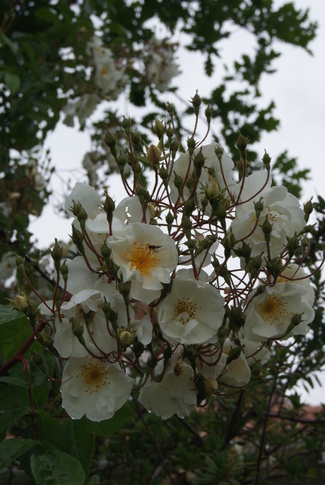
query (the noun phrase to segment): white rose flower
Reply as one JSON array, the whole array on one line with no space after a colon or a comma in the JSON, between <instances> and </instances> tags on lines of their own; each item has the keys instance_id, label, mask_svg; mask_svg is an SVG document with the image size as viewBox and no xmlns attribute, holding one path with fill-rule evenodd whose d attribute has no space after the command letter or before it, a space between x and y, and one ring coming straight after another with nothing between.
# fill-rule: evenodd
<instances>
[{"instance_id":1,"label":"white rose flower","mask_svg":"<svg viewBox=\"0 0 325 485\"><path fill-rule=\"evenodd\" d=\"M73 216L72 207L73 209L73 203L80 203L90 219L94 219L100 212L99 206L101 205L101 200L98 194L94 188L85 183L77 182L74 187L71 193L67 198L65 202L65 209L69 216Z\"/></svg>"},{"instance_id":2,"label":"white rose flower","mask_svg":"<svg viewBox=\"0 0 325 485\"><path fill-rule=\"evenodd\" d=\"M294 335L304 335L309 331L308 324L312 322L314 318L314 311L312 307L311 293L307 292L305 285L291 282L280 282L272 287L266 287L264 293L254 297L255 291L249 299L249 303L246 312L246 319L243 331L245 338L254 341L263 342L269 339L286 339ZM301 315L301 322L295 326L288 333L288 329L292 319L296 315Z\"/></svg>"},{"instance_id":3,"label":"white rose flower","mask_svg":"<svg viewBox=\"0 0 325 485\"><path fill-rule=\"evenodd\" d=\"M231 226L234 237L238 240L244 240L246 244L250 245L252 249L251 256L254 257L264 253L265 257L268 255L265 237L262 226L266 218L272 226L272 231L270 237L269 250L271 259L281 255L285 248L287 237L293 237L295 233L299 233L305 226L304 213L299 205L299 201L296 197L289 193L285 187L279 186L261 190L265 183L264 170L253 174L246 179L240 198L241 204L236 207L236 216ZM264 207L260 214L259 221L257 221L254 203L261 201ZM256 196L249 200L252 195L254 184ZM248 188L244 190L247 182Z\"/></svg>"},{"instance_id":4,"label":"white rose flower","mask_svg":"<svg viewBox=\"0 0 325 485\"><path fill-rule=\"evenodd\" d=\"M124 282L131 281L131 297L148 304L160 296L161 289L163 288L162 283L170 283L170 273L176 268L178 260L178 254L176 246L173 240L158 227L152 225L137 223L133 223L128 225L122 230L115 233L112 237L108 238L107 243L111 248L113 261L121 267L119 271Z\"/></svg>"},{"instance_id":5,"label":"white rose flower","mask_svg":"<svg viewBox=\"0 0 325 485\"><path fill-rule=\"evenodd\" d=\"M62 378L62 406L73 419L79 419L84 415L92 421L99 421L110 419L118 409L122 407L129 398L133 385L134 380L124 373L117 364L111 364L87 356L81 358L71 357L64 368Z\"/></svg>"},{"instance_id":6,"label":"white rose flower","mask_svg":"<svg viewBox=\"0 0 325 485\"><path fill-rule=\"evenodd\" d=\"M264 345L260 342L254 341L249 340L243 336L239 335L240 342L243 347L243 352L246 358L249 365L251 365L259 361L262 365L267 363L269 361L271 354L270 350Z\"/></svg>"},{"instance_id":7,"label":"white rose flower","mask_svg":"<svg viewBox=\"0 0 325 485\"><path fill-rule=\"evenodd\" d=\"M88 44L87 49L88 56L92 54L95 68L95 83L101 91L103 95L109 95L109 98L116 99L125 86L127 79L122 66L117 67L112 51L108 48L103 46L102 41L98 36L94 36Z\"/></svg>"},{"instance_id":8,"label":"white rose flower","mask_svg":"<svg viewBox=\"0 0 325 485\"><path fill-rule=\"evenodd\" d=\"M171 199L175 204L179 196L179 192L174 183L174 176L175 172L179 176L185 179L187 172L190 178L194 167L193 159L202 148L202 153L205 159L204 166L202 169L196 194L198 204L200 207L204 187L208 188L212 184L217 184L221 190L227 187L231 188L235 185L233 173L234 165L233 161L223 151L220 163L215 149L222 150L218 144L214 143L197 148L191 158L188 152L181 154L175 161L173 167L173 172L170 181ZM188 188L184 186L183 196L187 200L191 194ZM214 170L215 178L212 180L208 172L208 168ZM206 211L209 216L211 209L208 205Z\"/></svg>"},{"instance_id":9,"label":"white rose flower","mask_svg":"<svg viewBox=\"0 0 325 485\"><path fill-rule=\"evenodd\" d=\"M177 360L177 356L174 355L164 375L163 379L159 382L149 378L140 391L139 397L139 401L147 410L164 419L168 419L175 414L181 417L185 417L195 408L196 402L196 392L194 382L194 373L192 367L183 361ZM162 366L159 364L155 370L157 376L162 370Z\"/></svg>"},{"instance_id":10,"label":"white rose flower","mask_svg":"<svg viewBox=\"0 0 325 485\"><path fill-rule=\"evenodd\" d=\"M248 364L245 356L243 352L241 352L238 358L233 360L225 367L225 371L222 376L218 378L219 382L226 385L231 387L240 388L245 386L249 383L251 376L251 371Z\"/></svg>"},{"instance_id":11,"label":"white rose flower","mask_svg":"<svg viewBox=\"0 0 325 485\"><path fill-rule=\"evenodd\" d=\"M63 123L68 126L73 127L74 125L74 117L78 117L80 125L83 125L87 119L91 116L101 101L101 98L97 95L93 93L84 93L80 98L75 101L67 103L63 110L65 117Z\"/></svg>"},{"instance_id":12,"label":"white rose flower","mask_svg":"<svg viewBox=\"0 0 325 485\"><path fill-rule=\"evenodd\" d=\"M157 316L158 322L164 336L170 343L175 344L179 343L187 345L215 342L217 339L216 335L219 328L221 327L224 315L224 300L216 288L204 281L198 281L194 279L177 275L173 283L172 292L158 305Z\"/></svg>"},{"instance_id":13,"label":"white rose flower","mask_svg":"<svg viewBox=\"0 0 325 485\"><path fill-rule=\"evenodd\" d=\"M95 355L101 356L110 354L112 352L117 351L117 346L116 339L111 336L107 328L106 320L103 314L100 310L103 302L102 295L98 290L83 290L71 297L70 301L62 305L60 311L64 317L62 320L56 319L56 331L54 339L54 346L62 357L67 358L71 356L82 356L87 354L86 348L79 342L78 338L74 335L70 319L74 320L76 325L80 326L82 330L82 334L86 347ZM89 317L86 325L84 312Z\"/></svg>"}]
</instances>

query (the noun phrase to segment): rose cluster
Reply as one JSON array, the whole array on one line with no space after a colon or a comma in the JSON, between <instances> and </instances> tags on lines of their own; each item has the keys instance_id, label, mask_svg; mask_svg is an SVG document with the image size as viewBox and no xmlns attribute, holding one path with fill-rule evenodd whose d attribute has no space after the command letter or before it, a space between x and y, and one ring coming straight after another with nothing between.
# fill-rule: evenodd
<instances>
[{"instance_id":1,"label":"rose cluster","mask_svg":"<svg viewBox=\"0 0 325 485\"><path fill-rule=\"evenodd\" d=\"M245 149L241 148L240 171L219 145L197 143L190 137L185 150L173 129L157 121L154 128L159 140L159 144L147 146L138 134L126 129L129 149L118 153L115 138L108 133L106 141L118 165L127 195L117 206L107 193L102 199L93 187L78 182L66 201L66 212L73 216L72 239L78 251L74 258L63 260L57 243L52 251L61 290L57 286L55 298L42 304L42 313L51 321L55 348L63 360L62 405L70 416L77 419L85 415L94 422L108 419L131 398L136 399L149 411L165 419L175 414L183 418L199 405L204 405L209 395L235 391L249 384L252 373L269 362L273 346L282 341L294 344L294 335L305 335L314 317L314 291L302 266L308 250L306 228L310 207L301 208L298 200L282 186L272 186L269 159L265 155L263 168L249 174ZM143 175L146 169L152 172L152 189L148 189ZM125 164L133 172L133 181L125 176Z\"/></svg>"}]
</instances>

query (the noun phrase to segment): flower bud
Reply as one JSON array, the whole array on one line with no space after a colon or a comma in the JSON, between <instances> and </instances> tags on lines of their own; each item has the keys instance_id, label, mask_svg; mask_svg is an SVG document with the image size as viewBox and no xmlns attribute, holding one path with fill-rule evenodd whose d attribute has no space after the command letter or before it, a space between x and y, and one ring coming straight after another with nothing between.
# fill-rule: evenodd
<instances>
[{"instance_id":1,"label":"flower bud","mask_svg":"<svg viewBox=\"0 0 325 485\"><path fill-rule=\"evenodd\" d=\"M304 218L306 223L308 222L309 218L309 217L313 211L313 208L312 197L309 201L304 204L304 214L305 214Z\"/></svg>"},{"instance_id":2,"label":"flower bud","mask_svg":"<svg viewBox=\"0 0 325 485\"><path fill-rule=\"evenodd\" d=\"M174 175L174 184L176 188L177 188L179 192L183 185L183 178L180 176L175 172Z\"/></svg>"},{"instance_id":3,"label":"flower bud","mask_svg":"<svg viewBox=\"0 0 325 485\"><path fill-rule=\"evenodd\" d=\"M239 131L236 143L237 148L242 152L244 152L246 150L247 146L247 138L246 138L242 135L240 131Z\"/></svg>"},{"instance_id":4,"label":"flower bud","mask_svg":"<svg viewBox=\"0 0 325 485\"><path fill-rule=\"evenodd\" d=\"M173 158L176 154L176 153L179 149L179 144L177 140L175 138L170 144L170 151L172 152Z\"/></svg>"},{"instance_id":5,"label":"flower bud","mask_svg":"<svg viewBox=\"0 0 325 485\"><path fill-rule=\"evenodd\" d=\"M265 219L264 223L261 225L262 231L263 231L265 240L267 244L270 242L270 237L272 230L273 225L269 222L268 216L266 216Z\"/></svg>"},{"instance_id":6,"label":"flower bud","mask_svg":"<svg viewBox=\"0 0 325 485\"><path fill-rule=\"evenodd\" d=\"M207 106L206 111L205 109L205 114L207 121L208 124L212 123L211 122L211 120L213 112L210 106Z\"/></svg>"},{"instance_id":7,"label":"flower bud","mask_svg":"<svg viewBox=\"0 0 325 485\"><path fill-rule=\"evenodd\" d=\"M67 282L69 269L67 264L65 260L64 260L60 268L60 272L65 283Z\"/></svg>"},{"instance_id":8,"label":"flower bud","mask_svg":"<svg viewBox=\"0 0 325 485\"><path fill-rule=\"evenodd\" d=\"M133 144L137 146L137 147L141 149L142 147L142 143L141 136L138 132L134 131L131 131L131 139Z\"/></svg>"},{"instance_id":9,"label":"flower bud","mask_svg":"<svg viewBox=\"0 0 325 485\"><path fill-rule=\"evenodd\" d=\"M264 208L264 204L262 200L262 198L261 197L259 201L254 203L255 213L256 211L256 217L259 218L261 213L262 212Z\"/></svg>"},{"instance_id":10,"label":"flower bud","mask_svg":"<svg viewBox=\"0 0 325 485\"><path fill-rule=\"evenodd\" d=\"M73 201L73 205L72 210L73 214L77 217L78 221L79 222L82 229L86 228L85 227L85 223L88 217L87 213L83 207L82 207L81 203Z\"/></svg>"},{"instance_id":11,"label":"flower bud","mask_svg":"<svg viewBox=\"0 0 325 485\"><path fill-rule=\"evenodd\" d=\"M28 309L29 305L29 301L27 296L17 295L14 300L10 300L11 303L14 308L18 311L24 312L25 314Z\"/></svg>"},{"instance_id":12,"label":"flower bud","mask_svg":"<svg viewBox=\"0 0 325 485\"><path fill-rule=\"evenodd\" d=\"M264 155L262 159L263 163L265 167L269 172L270 168L271 159L267 152L265 151Z\"/></svg>"},{"instance_id":13,"label":"flower bud","mask_svg":"<svg viewBox=\"0 0 325 485\"><path fill-rule=\"evenodd\" d=\"M115 209L115 204L112 198L106 193L106 196L104 204L104 209L107 215L107 219L109 226L111 226L113 217L113 213Z\"/></svg>"},{"instance_id":14,"label":"flower bud","mask_svg":"<svg viewBox=\"0 0 325 485\"><path fill-rule=\"evenodd\" d=\"M251 274L251 277L254 278L258 275L259 270L260 270L263 263L263 259L262 254L251 259L246 266L246 271Z\"/></svg>"},{"instance_id":15,"label":"flower bud","mask_svg":"<svg viewBox=\"0 0 325 485\"><path fill-rule=\"evenodd\" d=\"M269 260L267 261L266 266L269 272L274 278L276 280L281 273L283 269L283 262L281 258L275 258L271 260Z\"/></svg>"},{"instance_id":16,"label":"flower bud","mask_svg":"<svg viewBox=\"0 0 325 485\"><path fill-rule=\"evenodd\" d=\"M116 153L117 155L116 148L116 137L108 130L107 129L106 134L104 140L104 141L108 147L109 147L114 158L116 158Z\"/></svg>"},{"instance_id":17,"label":"flower bud","mask_svg":"<svg viewBox=\"0 0 325 485\"><path fill-rule=\"evenodd\" d=\"M150 165L154 167L158 167L161 159L161 150L156 146L152 144L151 144L147 152L147 156L146 158Z\"/></svg>"},{"instance_id":18,"label":"flower bud","mask_svg":"<svg viewBox=\"0 0 325 485\"><path fill-rule=\"evenodd\" d=\"M193 137L192 137L187 140L188 149L191 156L192 155L194 151L196 144L196 143Z\"/></svg>"},{"instance_id":19,"label":"flower bud","mask_svg":"<svg viewBox=\"0 0 325 485\"><path fill-rule=\"evenodd\" d=\"M56 271L59 271L60 269L60 262L62 258L63 252L63 248L58 245L57 240L56 238L55 240L55 244L52 251L50 251L50 253L54 262L54 264Z\"/></svg>"},{"instance_id":20,"label":"flower bud","mask_svg":"<svg viewBox=\"0 0 325 485\"><path fill-rule=\"evenodd\" d=\"M168 228L169 233L171 232L172 228L172 224L174 220L174 217L172 213L171 212L168 212L167 216L166 214L166 221Z\"/></svg>"},{"instance_id":21,"label":"flower bud","mask_svg":"<svg viewBox=\"0 0 325 485\"><path fill-rule=\"evenodd\" d=\"M216 181L218 180L212 180L214 181L210 182L207 188L206 193L208 200L214 200L219 198L221 194L218 182Z\"/></svg>"},{"instance_id":22,"label":"flower bud","mask_svg":"<svg viewBox=\"0 0 325 485\"><path fill-rule=\"evenodd\" d=\"M212 379L208 379L204 381L204 387L206 392L212 393L216 393L218 389L219 385L217 381L217 380Z\"/></svg>"},{"instance_id":23,"label":"flower bud","mask_svg":"<svg viewBox=\"0 0 325 485\"><path fill-rule=\"evenodd\" d=\"M38 334L38 339L42 346L49 349L53 347L53 340L51 336L49 334L45 333L42 333Z\"/></svg>"},{"instance_id":24,"label":"flower bud","mask_svg":"<svg viewBox=\"0 0 325 485\"><path fill-rule=\"evenodd\" d=\"M202 101L199 95L198 96L198 92L196 92L196 93L192 99L191 100L194 110L195 115L198 116L199 112L199 109Z\"/></svg>"},{"instance_id":25,"label":"flower bud","mask_svg":"<svg viewBox=\"0 0 325 485\"><path fill-rule=\"evenodd\" d=\"M136 187L136 194L138 197L141 204L142 205L147 206L148 203L150 199L150 195L148 191L141 185L138 184Z\"/></svg>"},{"instance_id":26,"label":"flower bud","mask_svg":"<svg viewBox=\"0 0 325 485\"><path fill-rule=\"evenodd\" d=\"M166 130L166 128L165 124L161 121L157 119L156 118L155 123L152 127L152 129L153 133L157 135L160 140L164 134Z\"/></svg>"},{"instance_id":27,"label":"flower bud","mask_svg":"<svg viewBox=\"0 0 325 485\"><path fill-rule=\"evenodd\" d=\"M235 347L230 349L226 363L227 367L233 360L235 360L239 358L242 351L242 348L240 347Z\"/></svg>"},{"instance_id":28,"label":"flower bud","mask_svg":"<svg viewBox=\"0 0 325 485\"><path fill-rule=\"evenodd\" d=\"M131 127L131 119L129 118L123 117L122 123L122 127L128 135Z\"/></svg>"},{"instance_id":29,"label":"flower bud","mask_svg":"<svg viewBox=\"0 0 325 485\"><path fill-rule=\"evenodd\" d=\"M72 331L74 335L78 338L82 335L83 335L84 329L84 327L82 323L78 322L73 318L70 318L70 322L72 327Z\"/></svg>"},{"instance_id":30,"label":"flower bud","mask_svg":"<svg viewBox=\"0 0 325 485\"><path fill-rule=\"evenodd\" d=\"M72 240L76 246L79 252L83 255L85 254L85 251L83 245L83 234L78 229L77 230L73 224L72 226Z\"/></svg>"},{"instance_id":31,"label":"flower bud","mask_svg":"<svg viewBox=\"0 0 325 485\"><path fill-rule=\"evenodd\" d=\"M119 335L119 340L122 346L125 348L129 347L133 342L134 340L134 335L131 333L127 331L122 331Z\"/></svg>"},{"instance_id":32,"label":"flower bud","mask_svg":"<svg viewBox=\"0 0 325 485\"><path fill-rule=\"evenodd\" d=\"M299 243L298 239L296 235L295 235L291 238L290 238L287 237L286 249L287 247L289 258L291 259L292 257L296 252L299 248Z\"/></svg>"},{"instance_id":33,"label":"flower bud","mask_svg":"<svg viewBox=\"0 0 325 485\"><path fill-rule=\"evenodd\" d=\"M170 115L173 115L175 111L175 108L173 104L171 103L167 103L167 110Z\"/></svg>"},{"instance_id":34,"label":"flower bud","mask_svg":"<svg viewBox=\"0 0 325 485\"><path fill-rule=\"evenodd\" d=\"M166 131L167 136L170 141L174 135L174 131L171 125L169 125Z\"/></svg>"}]
</instances>

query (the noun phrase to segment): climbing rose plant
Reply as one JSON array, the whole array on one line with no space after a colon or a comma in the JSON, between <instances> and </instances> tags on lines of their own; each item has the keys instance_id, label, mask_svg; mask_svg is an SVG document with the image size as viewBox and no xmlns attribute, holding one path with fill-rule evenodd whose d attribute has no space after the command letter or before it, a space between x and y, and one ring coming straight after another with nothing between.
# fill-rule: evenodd
<instances>
[{"instance_id":1,"label":"climbing rose plant","mask_svg":"<svg viewBox=\"0 0 325 485\"><path fill-rule=\"evenodd\" d=\"M258 170L251 173L246 151L247 140L239 133L237 143L239 157L235 164L218 143L205 143L210 129L211 111L206 108L207 132L201 141L195 140L197 123L185 146L181 141L174 125L173 108L170 104L168 124L157 119L152 129L159 141L147 145L128 119L123 119L124 139L119 141L109 131L105 140L118 167L126 195L117 205L107 192L101 196L92 186L78 182L65 202L66 212L73 217L71 237L75 250L73 258L63 258L63 247L56 242L51 252L57 276L53 299L42 301L35 313L50 340L62 369L62 406L73 419L85 416L92 421L108 420L129 400L134 399L151 412L165 420L172 416L185 417L198 406L204 406L212 395L232 395L249 385L252 373L268 365L273 346L295 346L295 335L306 335L314 318L314 291L303 263L309 254L307 222L312 209L309 202L301 208L298 199L281 186L273 186L269 155L265 152ZM14 302L15 307L30 313L31 302L21 294ZM197 118L201 101L197 93L192 100Z\"/></svg>"}]
</instances>

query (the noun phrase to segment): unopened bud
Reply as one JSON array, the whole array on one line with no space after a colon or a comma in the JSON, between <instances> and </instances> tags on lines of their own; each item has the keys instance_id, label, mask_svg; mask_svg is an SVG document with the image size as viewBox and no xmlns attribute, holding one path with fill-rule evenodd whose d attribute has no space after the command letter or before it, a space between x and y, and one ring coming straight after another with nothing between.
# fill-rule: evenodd
<instances>
[{"instance_id":1,"label":"unopened bud","mask_svg":"<svg viewBox=\"0 0 325 485\"><path fill-rule=\"evenodd\" d=\"M74 335L78 338L82 335L83 335L84 329L84 327L82 323L76 321L75 319L71 318L70 321L72 327L72 331Z\"/></svg>"},{"instance_id":2,"label":"unopened bud","mask_svg":"<svg viewBox=\"0 0 325 485\"><path fill-rule=\"evenodd\" d=\"M142 148L142 144L141 135L140 136L139 132L133 131L131 131L131 139L133 144L140 148Z\"/></svg>"},{"instance_id":3,"label":"unopened bud","mask_svg":"<svg viewBox=\"0 0 325 485\"><path fill-rule=\"evenodd\" d=\"M17 295L14 300L10 300L10 301L12 305L15 309L24 313L28 310L29 305L29 301L27 296Z\"/></svg>"},{"instance_id":4,"label":"unopened bud","mask_svg":"<svg viewBox=\"0 0 325 485\"><path fill-rule=\"evenodd\" d=\"M60 262L62 258L63 252L63 248L59 246L59 245L56 238L55 241L55 243L53 248L51 252L50 251L53 260L56 271L59 271L60 267Z\"/></svg>"},{"instance_id":5,"label":"unopened bud","mask_svg":"<svg viewBox=\"0 0 325 485\"><path fill-rule=\"evenodd\" d=\"M219 386L217 381L218 380L208 379L204 381L204 387L206 392L212 393L216 393L218 389Z\"/></svg>"},{"instance_id":6,"label":"unopened bud","mask_svg":"<svg viewBox=\"0 0 325 485\"><path fill-rule=\"evenodd\" d=\"M107 215L107 220L109 225L111 226L112 221L113 217L113 213L115 209L115 204L112 198L106 193L106 196L104 204L104 209Z\"/></svg>"},{"instance_id":7,"label":"unopened bud","mask_svg":"<svg viewBox=\"0 0 325 485\"><path fill-rule=\"evenodd\" d=\"M246 150L247 146L247 138L246 138L242 135L240 131L239 132L236 143L237 148L242 152L244 152Z\"/></svg>"},{"instance_id":8,"label":"unopened bud","mask_svg":"<svg viewBox=\"0 0 325 485\"><path fill-rule=\"evenodd\" d=\"M60 272L65 283L67 282L69 270L68 266L65 260L64 260L60 268Z\"/></svg>"},{"instance_id":9,"label":"unopened bud","mask_svg":"<svg viewBox=\"0 0 325 485\"><path fill-rule=\"evenodd\" d=\"M42 346L43 346L46 348L52 348L53 346L53 340L51 336L49 334L45 333L42 333L38 334L38 339Z\"/></svg>"},{"instance_id":10,"label":"unopened bud","mask_svg":"<svg viewBox=\"0 0 325 485\"><path fill-rule=\"evenodd\" d=\"M147 160L151 166L156 167L158 167L161 159L161 150L156 146L152 144L151 144L148 150L147 155Z\"/></svg>"},{"instance_id":11,"label":"unopened bud","mask_svg":"<svg viewBox=\"0 0 325 485\"><path fill-rule=\"evenodd\" d=\"M85 253L85 251L83 245L83 234L78 229L77 230L73 224L72 227L72 240L81 254L84 255Z\"/></svg>"},{"instance_id":12,"label":"unopened bud","mask_svg":"<svg viewBox=\"0 0 325 485\"><path fill-rule=\"evenodd\" d=\"M261 226L263 232L266 243L269 243L270 241L270 237L272 230L273 225L269 222L268 216L266 216L265 219L264 223Z\"/></svg>"},{"instance_id":13,"label":"unopened bud","mask_svg":"<svg viewBox=\"0 0 325 485\"><path fill-rule=\"evenodd\" d=\"M133 342L134 340L134 335L131 333L127 331L123 331L119 334L119 338L121 345L125 348L129 347Z\"/></svg>"},{"instance_id":14,"label":"unopened bud","mask_svg":"<svg viewBox=\"0 0 325 485\"><path fill-rule=\"evenodd\" d=\"M128 134L130 130L131 126L131 119L129 118L124 117L122 121L122 126L126 133Z\"/></svg>"},{"instance_id":15,"label":"unopened bud","mask_svg":"<svg viewBox=\"0 0 325 485\"><path fill-rule=\"evenodd\" d=\"M212 117L213 112L210 106L208 106L205 111L205 115L207 120L207 123L210 124Z\"/></svg>"},{"instance_id":16,"label":"unopened bud","mask_svg":"<svg viewBox=\"0 0 325 485\"><path fill-rule=\"evenodd\" d=\"M72 210L73 214L77 217L78 221L79 222L82 229L86 228L85 227L85 223L88 217L87 213L83 207L82 207L81 203L73 201L73 205Z\"/></svg>"},{"instance_id":17,"label":"unopened bud","mask_svg":"<svg viewBox=\"0 0 325 485\"><path fill-rule=\"evenodd\" d=\"M175 110L175 108L173 104L171 103L167 103L167 110L170 115L173 115Z\"/></svg>"},{"instance_id":18,"label":"unopened bud","mask_svg":"<svg viewBox=\"0 0 325 485\"><path fill-rule=\"evenodd\" d=\"M187 140L188 150L191 156L193 154L196 144L196 143L193 137L192 137Z\"/></svg>"},{"instance_id":19,"label":"unopened bud","mask_svg":"<svg viewBox=\"0 0 325 485\"><path fill-rule=\"evenodd\" d=\"M263 163L265 167L269 172L270 168L271 159L267 152L265 151L264 155L262 159Z\"/></svg>"},{"instance_id":20,"label":"unopened bud","mask_svg":"<svg viewBox=\"0 0 325 485\"><path fill-rule=\"evenodd\" d=\"M198 116L199 112L199 109L202 101L200 96L199 96L197 92L196 93L192 99L191 100L194 110L195 115Z\"/></svg>"},{"instance_id":21,"label":"unopened bud","mask_svg":"<svg viewBox=\"0 0 325 485\"><path fill-rule=\"evenodd\" d=\"M114 158L116 158L116 153L117 155L116 148L116 139L114 135L108 130L107 131L104 140L108 147L109 147Z\"/></svg>"},{"instance_id":22,"label":"unopened bud","mask_svg":"<svg viewBox=\"0 0 325 485\"><path fill-rule=\"evenodd\" d=\"M256 211L256 217L259 218L261 213L262 212L264 208L264 204L261 197L261 199L260 200L254 203L255 213Z\"/></svg>"},{"instance_id":23,"label":"unopened bud","mask_svg":"<svg viewBox=\"0 0 325 485\"><path fill-rule=\"evenodd\" d=\"M160 140L164 134L166 130L166 128L165 124L161 121L156 119L155 122L155 123L152 127L152 129L153 133L157 135Z\"/></svg>"},{"instance_id":24,"label":"unopened bud","mask_svg":"<svg viewBox=\"0 0 325 485\"><path fill-rule=\"evenodd\" d=\"M221 194L218 182L215 180L210 183L209 183L208 187L206 191L206 195L209 201L210 200L214 200L219 198Z\"/></svg>"},{"instance_id":25,"label":"unopened bud","mask_svg":"<svg viewBox=\"0 0 325 485\"><path fill-rule=\"evenodd\" d=\"M304 214L305 214L304 218L306 223L308 222L309 218L309 217L313 211L313 208L312 197L309 201L304 204Z\"/></svg>"}]
</instances>

